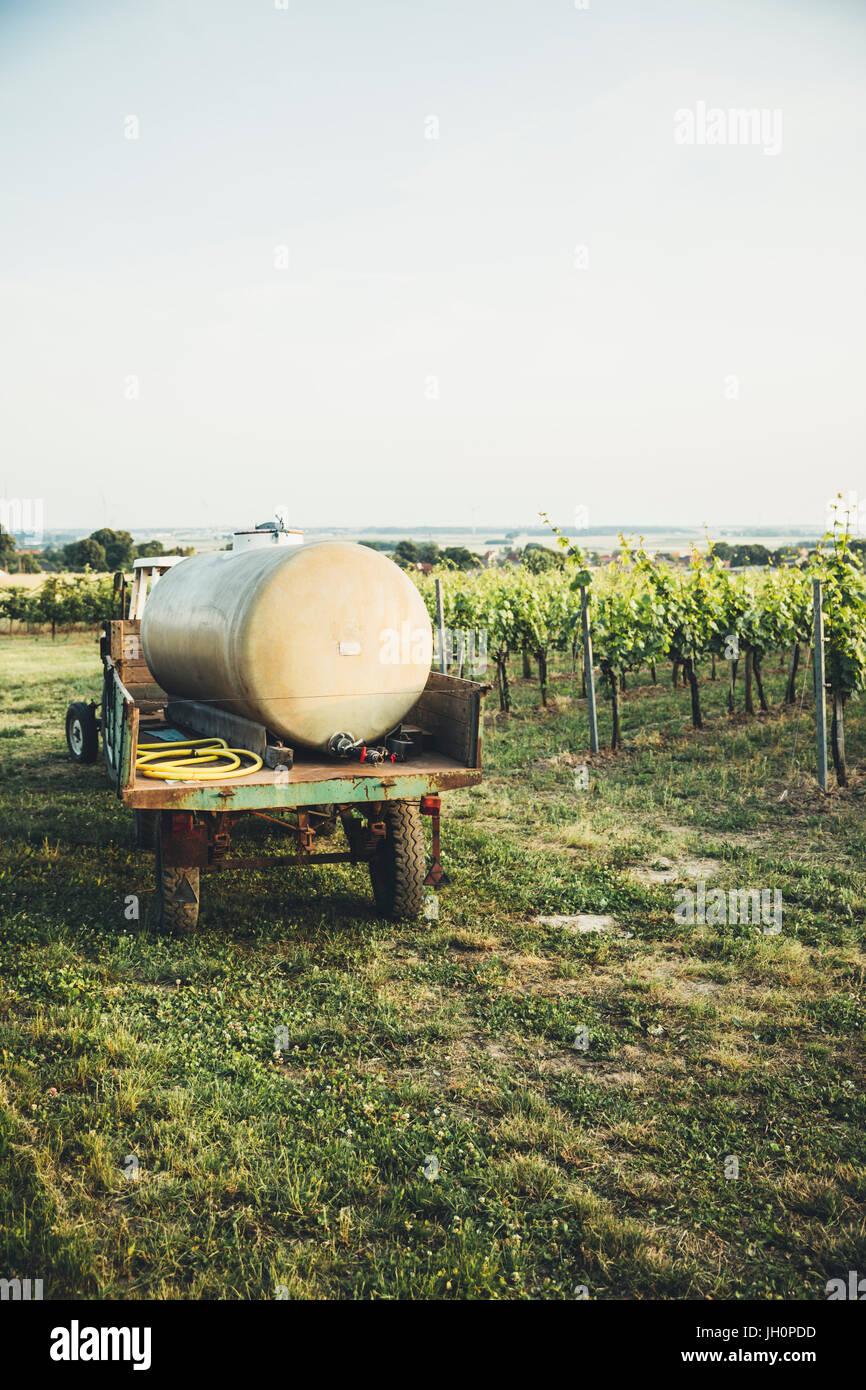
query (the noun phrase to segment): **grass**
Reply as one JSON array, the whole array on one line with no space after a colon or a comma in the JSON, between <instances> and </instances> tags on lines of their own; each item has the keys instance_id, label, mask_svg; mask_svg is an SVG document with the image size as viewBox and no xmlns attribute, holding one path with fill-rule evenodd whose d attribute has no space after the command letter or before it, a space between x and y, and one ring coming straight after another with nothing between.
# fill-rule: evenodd
<instances>
[{"instance_id":1,"label":"grass","mask_svg":"<svg viewBox=\"0 0 866 1390\"><path fill-rule=\"evenodd\" d=\"M826 1280L866 1269L863 1062L866 887L862 773L866 722L853 704L848 723L851 788L822 798L811 774L811 712L806 704L793 776L789 777L796 716L780 711L783 672L768 672L771 715L727 718L722 680L702 685L708 728L691 732L685 691L631 681L623 706L624 753L589 756L585 710L565 672L553 679L554 705L539 712L536 685L515 680L515 713L488 720L483 784L446 796L443 829L447 874L436 920L396 926L376 918L364 870L342 866L208 875L199 932L190 940L157 938L146 925L153 863L133 849L131 816L107 791L99 764L82 769L68 761L62 729L67 701L100 692L94 639L2 638L0 934L0 1274L43 1278L46 1298L572 1298L582 1285L592 1298L824 1298ZM721 888L780 887L785 904L779 936L748 925L686 925L674 920L674 892L703 871ZM613 917L615 929L586 935L535 918L583 913ZM589 790L575 790L574 765L589 766ZM261 854L273 842L251 828Z\"/></svg>"}]
</instances>

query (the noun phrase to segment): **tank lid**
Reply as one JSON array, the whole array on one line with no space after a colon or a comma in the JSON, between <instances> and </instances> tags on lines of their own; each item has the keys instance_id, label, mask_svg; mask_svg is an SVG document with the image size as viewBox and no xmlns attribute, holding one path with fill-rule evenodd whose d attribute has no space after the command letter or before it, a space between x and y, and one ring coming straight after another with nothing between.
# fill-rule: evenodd
<instances>
[{"instance_id":1,"label":"tank lid","mask_svg":"<svg viewBox=\"0 0 866 1390\"><path fill-rule=\"evenodd\" d=\"M232 550L241 550L254 547L258 548L275 545L285 547L303 545L304 535L302 530L290 529L279 527L272 523L266 523L250 530L234 531L232 539Z\"/></svg>"}]
</instances>

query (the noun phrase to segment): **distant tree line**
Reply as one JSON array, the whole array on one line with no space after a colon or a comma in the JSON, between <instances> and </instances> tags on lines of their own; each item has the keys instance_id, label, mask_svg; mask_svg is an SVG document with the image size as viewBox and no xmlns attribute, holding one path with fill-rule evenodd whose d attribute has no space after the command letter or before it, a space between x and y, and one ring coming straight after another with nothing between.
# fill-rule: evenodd
<instances>
[{"instance_id":1,"label":"distant tree line","mask_svg":"<svg viewBox=\"0 0 866 1390\"><path fill-rule=\"evenodd\" d=\"M18 551L15 537L0 527L0 568L11 572L40 573L44 562L56 569L79 573L88 570L98 573L107 573L130 569L135 558L156 558L167 553L159 540L136 543L128 531L103 527L91 533L88 537L59 546L45 546L39 551ZM192 549L175 549L169 553L183 555L192 553Z\"/></svg>"},{"instance_id":2,"label":"distant tree line","mask_svg":"<svg viewBox=\"0 0 866 1390\"><path fill-rule=\"evenodd\" d=\"M0 568L9 572L16 571L20 573L40 573L40 567L38 562L30 552L18 552L16 538L0 525Z\"/></svg>"},{"instance_id":3,"label":"distant tree line","mask_svg":"<svg viewBox=\"0 0 866 1390\"><path fill-rule=\"evenodd\" d=\"M733 544L722 541L714 542L713 550L718 559L729 563L731 567L762 566L780 567L790 560L796 552L792 552L790 547L781 547L773 551L761 543L742 542Z\"/></svg>"},{"instance_id":4,"label":"distant tree line","mask_svg":"<svg viewBox=\"0 0 866 1390\"><path fill-rule=\"evenodd\" d=\"M464 571L470 571L482 567L482 557L463 546L450 546L442 548L434 541L416 542L408 538L395 543L379 541L362 541L361 544L377 550L388 552L397 564L404 569L414 569L421 565ZM518 564L533 574L539 574L551 570L562 570L566 563L566 557L562 552L532 541L521 551L509 552L511 562Z\"/></svg>"},{"instance_id":5,"label":"distant tree line","mask_svg":"<svg viewBox=\"0 0 866 1390\"><path fill-rule=\"evenodd\" d=\"M378 550L388 551L393 559L401 568L412 569L424 564L465 571L477 568L481 565L481 558L464 546L453 546L441 548L436 541L418 542L408 539L404 539L392 545L385 542L361 542L366 546Z\"/></svg>"}]
</instances>

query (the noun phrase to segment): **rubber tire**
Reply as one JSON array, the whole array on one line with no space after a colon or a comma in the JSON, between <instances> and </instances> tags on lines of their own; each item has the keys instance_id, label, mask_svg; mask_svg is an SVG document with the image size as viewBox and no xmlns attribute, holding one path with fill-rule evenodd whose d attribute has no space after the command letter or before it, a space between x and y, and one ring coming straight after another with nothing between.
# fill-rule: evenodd
<instances>
[{"instance_id":1,"label":"rubber tire","mask_svg":"<svg viewBox=\"0 0 866 1390\"><path fill-rule=\"evenodd\" d=\"M162 933L174 935L185 935L194 931L198 922L200 895L200 868L167 866L163 863L162 846L161 816L157 815L156 820L155 864L156 870L156 930Z\"/></svg>"},{"instance_id":2,"label":"rubber tire","mask_svg":"<svg viewBox=\"0 0 866 1390\"><path fill-rule=\"evenodd\" d=\"M154 850L156 846L158 812L136 810L134 814L135 828L135 847L144 850Z\"/></svg>"},{"instance_id":3,"label":"rubber tire","mask_svg":"<svg viewBox=\"0 0 866 1390\"><path fill-rule=\"evenodd\" d=\"M385 815L387 830L383 841L369 865L370 875L376 907L380 914L394 920L419 918L424 907L424 880L426 876L426 850L420 806L416 802L399 801L388 805Z\"/></svg>"},{"instance_id":4,"label":"rubber tire","mask_svg":"<svg viewBox=\"0 0 866 1390\"><path fill-rule=\"evenodd\" d=\"M82 764L94 763L97 759L99 750L98 727L94 708L85 702L74 702L68 708L66 718L66 735L67 745L70 755L75 762ZM77 729L77 733L73 735L73 729Z\"/></svg>"}]
</instances>

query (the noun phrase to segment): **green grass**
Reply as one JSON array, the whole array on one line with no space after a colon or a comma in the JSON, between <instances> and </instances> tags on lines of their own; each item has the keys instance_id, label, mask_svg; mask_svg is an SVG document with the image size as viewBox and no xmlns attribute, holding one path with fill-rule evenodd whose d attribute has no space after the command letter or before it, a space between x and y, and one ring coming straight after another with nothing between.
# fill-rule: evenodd
<instances>
[{"instance_id":1,"label":"green grass","mask_svg":"<svg viewBox=\"0 0 866 1390\"><path fill-rule=\"evenodd\" d=\"M809 702L789 783L796 716L781 711L782 672L767 675L773 713L753 720L725 716L723 681L703 683L707 729L690 731L686 693L631 680L623 705L624 753L587 758L587 717L566 673L554 678L552 708L537 710L537 686L515 681L515 713L488 723L483 784L445 797L443 839L449 883L439 892L439 921L396 926L376 918L364 869L341 866L207 875L200 928L194 939L157 938L147 927L152 861L133 849L131 817L107 791L99 764L83 769L68 761L62 727L68 700L99 696L99 662L94 640L2 639L0 835L0 1136L1 1274L43 1277L46 1297L339 1298L571 1298L580 1284L595 1298L823 1298L827 1279L866 1269L863 1064L866 856L862 792L866 724L856 703L849 710L850 789L823 799L813 783ZM713 885L782 888L783 932L676 923L673 883L644 881L668 860L687 883L698 859L714 861ZM534 921L538 915L610 914L618 930L588 936ZM572 763L590 765L589 791L576 792ZM260 854L277 845L259 828L245 832ZM739 1161L739 1178L724 1177L730 1155ZM573 1046L578 1028L588 1029L587 1050Z\"/></svg>"}]
</instances>

